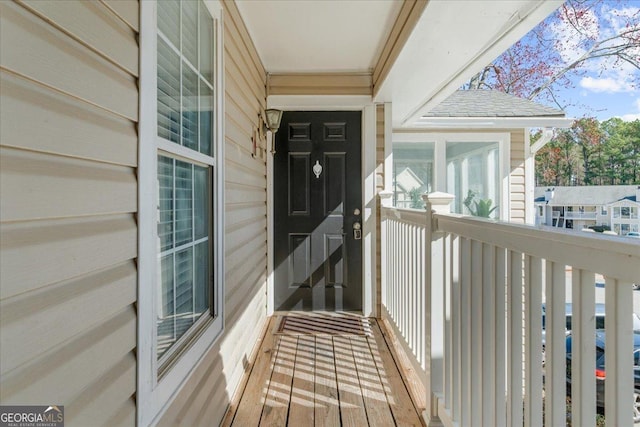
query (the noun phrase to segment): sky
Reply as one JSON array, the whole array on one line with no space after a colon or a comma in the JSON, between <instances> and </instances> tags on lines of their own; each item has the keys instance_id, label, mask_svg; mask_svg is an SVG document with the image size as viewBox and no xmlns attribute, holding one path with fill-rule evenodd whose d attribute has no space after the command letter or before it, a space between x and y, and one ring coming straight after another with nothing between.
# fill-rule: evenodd
<instances>
[{"instance_id":1,"label":"sky","mask_svg":"<svg viewBox=\"0 0 640 427\"><path fill-rule=\"evenodd\" d=\"M587 62L582 75L574 75L569 78L573 87L560 89L556 92L571 105L565 108L566 116L578 118L586 116L596 117L602 121L616 116L628 121L640 119L640 70L627 63L614 65L610 59L597 59ZM623 30L629 24L640 29L640 0L604 0L595 7L589 19L585 19L585 29L599 39L606 38ZM546 32L553 36L562 38L567 41L569 47L559 52L565 63L569 63L584 53L586 48L571 31L559 23L548 25ZM636 58L640 58L640 48L635 53Z\"/></svg>"}]
</instances>

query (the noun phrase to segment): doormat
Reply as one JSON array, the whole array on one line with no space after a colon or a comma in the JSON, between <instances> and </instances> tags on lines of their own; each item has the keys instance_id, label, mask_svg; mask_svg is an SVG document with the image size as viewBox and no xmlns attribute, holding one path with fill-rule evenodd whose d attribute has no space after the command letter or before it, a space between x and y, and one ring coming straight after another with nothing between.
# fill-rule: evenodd
<instances>
[{"instance_id":1,"label":"doormat","mask_svg":"<svg viewBox=\"0 0 640 427\"><path fill-rule=\"evenodd\" d=\"M351 335L372 336L370 320L364 317L359 316L341 315L332 315L314 314L312 315L289 315L283 317L278 328L277 333L291 335Z\"/></svg>"}]
</instances>

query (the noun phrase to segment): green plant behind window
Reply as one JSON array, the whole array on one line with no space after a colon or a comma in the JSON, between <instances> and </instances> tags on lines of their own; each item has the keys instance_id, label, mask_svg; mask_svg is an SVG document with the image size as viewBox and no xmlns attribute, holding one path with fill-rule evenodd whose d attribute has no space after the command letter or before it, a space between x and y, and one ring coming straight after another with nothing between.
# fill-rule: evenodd
<instances>
[{"instance_id":1,"label":"green plant behind window","mask_svg":"<svg viewBox=\"0 0 640 427\"><path fill-rule=\"evenodd\" d=\"M417 209L424 209L424 202L422 198L422 193L419 188L414 188L408 192L410 199L411 203L410 204L410 208Z\"/></svg>"},{"instance_id":2,"label":"green plant behind window","mask_svg":"<svg viewBox=\"0 0 640 427\"><path fill-rule=\"evenodd\" d=\"M499 207L497 206L492 206L492 199L481 199L475 200L477 195L473 190L469 190L467 196L463 202L464 206L468 209L471 215L480 217L489 218L494 211Z\"/></svg>"}]
</instances>

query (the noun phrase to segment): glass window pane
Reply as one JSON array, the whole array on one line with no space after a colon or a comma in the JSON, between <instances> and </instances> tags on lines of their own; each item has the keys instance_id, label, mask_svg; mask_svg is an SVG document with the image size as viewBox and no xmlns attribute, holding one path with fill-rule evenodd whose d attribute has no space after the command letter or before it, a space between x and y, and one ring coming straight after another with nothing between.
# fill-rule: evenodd
<instances>
[{"instance_id":1,"label":"glass window pane","mask_svg":"<svg viewBox=\"0 0 640 427\"><path fill-rule=\"evenodd\" d=\"M204 154L211 156L213 156L212 148L213 148L212 140L213 136L213 91L200 78L199 82L200 92L200 110L199 133L200 147L199 151Z\"/></svg>"},{"instance_id":2,"label":"glass window pane","mask_svg":"<svg viewBox=\"0 0 640 427\"><path fill-rule=\"evenodd\" d=\"M424 209L424 204L422 198L423 193L433 191L432 185L433 181L434 143L430 142L410 143L401 143L393 143L393 176L394 206L402 208L407 208Z\"/></svg>"},{"instance_id":3,"label":"glass window pane","mask_svg":"<svg viewBox=\"0 0 640 427\"><path fill-rule=\"evenodd\" d=\"M192 165L188 163L176 160L175 165L175 245L176 247L193 241L193 182Z\"/></svg>"},{"instance_id":4,"label":"glass window pane","mask_svg":"<svg viewBox=\"0 0 640 427\"><path fill-rule=\"evenodd\" d=\"M180 47L180 0L163 0L158 3L157 21L158 29L178 50Z\"/></svg>"},{"instance_id":5,"label":"glass window pane","mask_svg":"<svg viewBox=\"0 0 640 427\"><path fill-rule=\"evenodd\" d=\"M160 285L160 303L157 309L157 337L158 341L157 358L161 357L166 351L176 340L175 325L174 289L173 285L174 281L173 266L173 253L161 258L160 263L160 275L159 279Z\"/></svg>"},{"instance_id":6,"label":"glass window pane","mask_svg":"<svg viewBox=\"0 0 640 427\"><path fill-rule=\"evenodd\" d=\"M175 275L176 279L175 292L175 309L177 315L193 313L193 258L193 248L190 247L176 253L175 258Z\"/></svg>"},{"instance_id":7,"label":"glass window pane","mask_svg":"<svg viewBox=\"0 0 640 427\"><path fill-rule=\"evenodd\" d=\"M208 236L209 230L209 224L210 212L209 208L210 204L209 185L209 179L208 168L194 166L194 173L195 177L194 184L194 239L197 240Z\"/></svg>"},{"instance_id":8,"label":"glass window pane","mask_svg":"<svg viewBox=\"0 0 640 427\"><path fill-rule=\"evenodd\" d=\"M181 52L185 57L194 67L198 67L198 4L196 1L188 0L184 0L180 2L182 6L182 41Z\"/></svg>"},{"instance_id":9,"label":"glass window pane","mask_svg":"<svg viewBox=\"0 0 640 427\"><path fill-rule=\"evenodd\" d=\"M182 89L182 145L194 150L198 150L198 76L183 62Z\"/></svg>"},{"instance_id":10,"label":"glass window pane","mask_svg":"<svg viewBox=\"0 0 640 427\"><path fill-rule=\"evenodd\" d=\"M157 78L157 106L158 136L177 143L180 143L180 57L160 38L158 38L158 55Z\"/></svg>"},{"instance_id":11,"label":"glass window pane","mask_svg":"<svg viewBox=\"0 0 640 427\"><path fill-rule=\"evenodd\" d=\"M489 143L447 142L446 149L447 175L447 191L455 195L455 200L453 204L453 212L484 217L499 218L499 206L501 201L500 192L499 153L499 143Z\"/></svg>"},{"instance_id":12,"label":"glass window pane","mask_svg":"<svg viewBox=\"0 0 640 427\"><path fill-rule=\"evenodd\" d=\"M630 208L628 207L621 207L621 217L627 219L630 217Z\"/></svg>"},{"instance_id":13,"label":"glass window pane","mask_svg":"<svg viewBox=\"0 0 640 427\"><path fill-rule=\"evenodd\" d=\"M199 2L200 8L199 20L200 30L200 57L199 70L202 76L211 84L213 84L214 56L214 23L206 7L202 1Z\"/></svg>"},{"instance_id":14,"label":"glass window pane","mask_svg":"<svg viewBox=\"0 0 640 427\"><path fill-rule=\"evenodd\" d=\"M211 195L212 187L211 174L212 168L199 166L164 156L158 156L158 169L159 213L158 217L159 251L162 255L159 259L158 339L158 348L157 353L158 359L191 327L201 315L209 313L211 305L212 282L211 249ZM194 234L198 242L194 243Z\"/></svg>"},{"instance_id":15,"label":"glass window pane","mask_svg":"<svg viewBox=\"0 0 640 427\"><path fill-rule=\"evenodd\" d=\"M174 199L173 186L174 179L173 174L173 160L165 157L159 156L158 161L159 204L158 236L160 240L160 251L163 252L173 247L173 214L174 208L173 203Z\"/></svg>"},{"instance_id":16,"label":"glass window pane","mask_svg":"<svg viewBox=\"0 0 640 427\"><path fill-rule=\"evenodd\" d=\"M194 305L196 314L203 314L208 311L210 302L211 279L210 266L211 257L209 248L210 246L210 241L205 241L195 246L195 264L196 268L195 273L195 290L194 297L195 301Z\"/></svg>"}]
</instances>

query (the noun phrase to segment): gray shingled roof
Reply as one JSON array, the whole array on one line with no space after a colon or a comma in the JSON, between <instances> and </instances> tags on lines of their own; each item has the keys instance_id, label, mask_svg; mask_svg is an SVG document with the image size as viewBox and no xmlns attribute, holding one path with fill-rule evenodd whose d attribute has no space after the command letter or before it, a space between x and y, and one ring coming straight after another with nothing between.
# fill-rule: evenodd
<instances>
[{"instance_id":1,"label":"gray shingled roof","mask_svg":"<svg viewBox=\"0 0 640 427\"><path fill-rule=\"evenodd\" d=\"M545 192L548 188L553 189L554 193L552 200L548 205L555 206L600 206L615 202L624 199L635 200L637 185L619 185L617 186L577 186L535 187L534 197L536 202L545 202Z\"/></svg>"},{"instance_id":2,"label":"gray shingled roof","mask_svg":"<svg viewBox=\"0 0 640 427\"><path fill-rule=\"evenodd\" d=\"M458 90L423 117L565 117L565 113L560 110L542 105L532 101L494 90Z\"/></svg>"}]
</instances>

